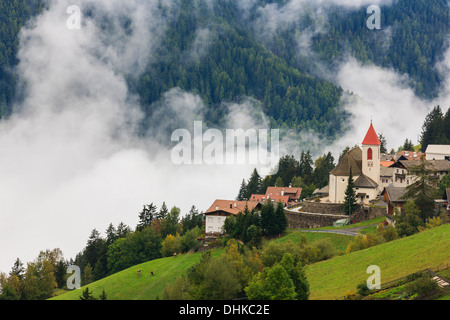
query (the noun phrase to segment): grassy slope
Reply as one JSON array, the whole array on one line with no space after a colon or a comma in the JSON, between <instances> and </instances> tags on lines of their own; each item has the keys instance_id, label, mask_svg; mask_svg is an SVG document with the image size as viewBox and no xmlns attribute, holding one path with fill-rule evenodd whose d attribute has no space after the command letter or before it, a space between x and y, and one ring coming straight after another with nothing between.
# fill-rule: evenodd
<instances>
[{"instance_id":1,"label":"grassy slope","mask_svg":"<svg viewBox=\"0 0 450 320\"><path fill-rule=\"evenodd\" d=\"M289 240L295 243L300 243L302 236L305 236L309 244L322 239L329 239L337 250L343 251L344 253L349 243L355 237L344 235L338 234L324 233L320 233L302 232L296 231L291 233L281 238L273 240L272 241L277 243L281 243Z\"/></svg>"},{"instance_id":2,"label":"grassy slope","mask_svg":"<svg viewBox=\"0 0 450 320\"><path fill-rule=\"evenodd\" d=\"M310 299L334 299L342 297L349 290L355 290L357 284L367 280L369 276L366 272L368 266L373 265L379 266L381 270L381 283L388 282L426 268L433 267L450 262L450 223L409 237L408 237L335 258L307 266L305 270L310 286Z\"/></svg>"},{"instance_id":3,"label":"grassy slope","mask_svg":"<svg viewBox=\"0 0 450 320\"><path fill-rule=\"evenodd\" d=\"M373 247L368 249L336 257L330 260L317 263L305 268L310 285L311 293L310 299L333 299L342 297L349 289L354 290L357 284L366 280L369 276L366 272L367 266L375 264L381 268L381 282L387 282L426 268L450 262L450 223L443 226L409 237ZM130 300L134 299L151 300L161 297L166 284L175 280L177 276L185 273L189 267L200 261L201 253L159 259L135 266L94 283L88 284L89 289L94 292L94 296L99 296L104 288L110 300ZM282 238L272 240L278 242L290 240L294 242L299 241L302 234L306 236L309 244L322 238L329 238L338 249L344 250L353 237L337 234L303 233L295 231ZM56 300L77 300L82 290L77 290L52 298ZM218 250L213 253L214 257L220 255L224 250ZM138 279L137 274L138 269L142 269L142 277ZM151 269L155 272L155 277L150 276Z\"/></svg>"},{"instance_id":4,"label":"grassy slope","mask_svg":"<svg viewBox=\"0 0 450 320\"><path fill-rule=\"evenodd\" d=\"M97 297L105 290L108 300L154 300L161 297L166 284L175 280L178 276L183 274L192 266L200 261L201 257L201 253L193 253L195 254L184 255L153 260L127 269L88 285L90 291ZM86 286L79 290L71 291L55 297L51 300L77 300ZM219 256L224 250L214 250L212 256ZM140 278L137 275L137 270L141 270L142 274ZM150 271L154 272L155 276L151 276Z\"/></svg>"}]
</instances>

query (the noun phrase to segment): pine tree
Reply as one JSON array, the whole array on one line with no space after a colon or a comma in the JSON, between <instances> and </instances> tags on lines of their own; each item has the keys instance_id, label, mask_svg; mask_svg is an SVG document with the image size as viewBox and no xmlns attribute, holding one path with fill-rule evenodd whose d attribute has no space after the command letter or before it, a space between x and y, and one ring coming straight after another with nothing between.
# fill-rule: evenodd
<instances>
[{"instance_id":1,"label":"pine tree","mask_svg":"<svg viewBox=\"0 0 450 320\"><path fill-rule=\"evenodd\" d=\"M261 224L261 228L265 236L273 236L277 234L277 223L275 215L275 209L272 201L268 201L263 204L261 210L261 214L260 218Z\"/></svg>"},{"instance_id":2,"label":"pine tree","mask_svg":"<svg viewBox=\"0 0 450 320\"><path fill-rule=\"evenodd\" d=\"M414 145L411 140L410 141L407 137L404 143L402 148L404 149L402 150L409 151L414 151Z\"/></svg>"},{"instance_id":3,"label":"pine tree","mask_svg":"<svg viewBox=\"0 0 450 320\"><path fill-rule=\"evenodd\" d=\"M127 234L131 232L131 231L130 227L126 225L122 222L118 224L117 231L116 230L117 236L118 238L122 238L126 237Z\"/></svg>"},{"instance_id":4,"label":"pine tree","mask_svg":"<svg viewBox=\"0 0 450 320\"><path fill-rule=\"evenodd\" d=\"M450 144L450 107L449 107L444 117L444 122L443 126L444 130L444 133L446 140L445 144Z\"/></svg>"},{"instance_id":5,"label":"pine tree","mask_svg":"<svg viewBox=\"0 0 450 320\"><path fill-rule=\"evenodd\" d=\"M243 180L240 187L238 195L236 198L237 201L241 201L248 200L248 198L246 198L247 194L247 185L245 181L245 179L243 179Z\"/></svg>"},{"instance_id":6,"label":"pine tree","mask_svg":"<svg viewBox=\"0 0 450 320\"><path fill-rule=\"evenodd\" d=\"M422 127L421 142L421 151L425 152L429 144L439 144L443 143L445 138L444 127L444 118L441 110L439 104L427 115Z\"/></svg>"},{"instance_id":7,"label":"pine tree","mask_svg":"<svg viewBox=\"0 0 450 320\"><path fill-rule=\"evenodd\" d=\"M11 270L10 275L11 276L17 276L20 281L21 279L22 281L25 270L25 269L23 266L23 264L19 258L17 258Z\"/></svg>"},{"instance_id":8,"label":"pine tree","mask_svg":"<svg viewBox=\"0 0 450 320\"><path fill-rule=\"evenodd\" d=\"M278 234L282 234L286 229L288 225L288 221L286 215L284 211L284 205L282 202L278 202L275 212L276 228L277 235Z\"/></svg>"},{"instance_id":9,"label":"pine tree","mask_svg":"<svg viewBox=\"0 0 450 320\"><path fill-rule=\"evenodd\" d=\"M164 201L156 217L156 219L161 220L166 218L169 212L169 211L165 202Z\"/></svg>"},{"instance_id":10,"label":"pine tree","mask_svg":"<svg viewBox=\"0 0 450 320\"><path fill-rule=\"evenodd\" d=\"M386 139L382 133L381 132L378 136L381 143L380 148L380 153L387 153L387 143Z\"/></svg>"},{"instance_id":11,"label":"pine tree","mask_svg":"<svg viewBox=\"0 0 450 320\"><path fill-rule=\"evenodd\" d=\"M343 206L344 212L350 216L357 208L358 207L356 193L355 186L352 173L352 170L350 169L347 188L346 188L344 201Z\"/></svg>"},{"instance_id":12,"label":"pine tree","mask_svg":"<svg viewBox=\"0 0 450 320\"><path fill-rule=\"evenodd\" d=\"M113 243L113 242L117 240L117 233L113 224L111 222L106 231L106 242L108 246Z\"/></svg>"},{"instance_id":13,"label":"pine tree","mask_svg":"<svg viewBox=\"0 0 450 320\"><path fill-rule=\"evenodd\" d=\"M103 301L107 300L107 296L105 291L103 288L102 293L98 300L103 300Z\"/></svg>"},{"instance_id":14,"label":"pine tree","mask_svg":"<svg viewBox=\"0 0 450 320\"><path fill-rule=\"evenodd\" d=\"M257 194L260 192L261 188L261 178L256 168L255 168L252 173L250 178L247 184L247 190L246 194L245 199L249 199L250 198L252 194Z\"/></svg>"},{"instance_id":15,"label":"pine tree","mask_svg":"<svg viewBox=\"0 0 450 320\"><path fill-rule=\"evenodd\" d=\"M139 214L139 222L136 228L137 232L142 230L146 227L150 227L151 223L156 216L156 210L157 210L156 206L152 203L149 205L144 205L143 209Z\"/></svg>"},{"instance_id":16,"label":"pine tree","mask_svg":"<svg viewBox=\"0 0 450 320\"><path fill-rule=\"evenodd\" d=\"M79 299L85 301L93 300L97 300L93 295L93 293L89 291L89 289L88 287L83 291L81 296L79 296Z\"/></svg>"}]
</instances>

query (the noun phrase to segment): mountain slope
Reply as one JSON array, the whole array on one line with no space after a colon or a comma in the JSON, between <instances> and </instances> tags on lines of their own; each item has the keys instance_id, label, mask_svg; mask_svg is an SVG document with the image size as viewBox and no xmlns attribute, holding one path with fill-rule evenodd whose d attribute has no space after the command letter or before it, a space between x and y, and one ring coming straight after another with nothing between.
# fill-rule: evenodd
<instances>
[{"instance_id":1,"label":"mountain slope","mask_svg":"<svg viewBox=\"0 0 450 320\"><path fill-rule=\"evenodd\" d=\"M421 270L438 266L450 262L450 223L409 237L404 238L345 255L336 257L332 259L307 266L305 270L310 286L310 299L319 300L337 299L343 297L348 290L355 290L358 284L367 280L370 275L366 273L367 267L371 265L378 265L381 270L381 282L385 283L408 275Z\"/></svg>"}]
</instances>

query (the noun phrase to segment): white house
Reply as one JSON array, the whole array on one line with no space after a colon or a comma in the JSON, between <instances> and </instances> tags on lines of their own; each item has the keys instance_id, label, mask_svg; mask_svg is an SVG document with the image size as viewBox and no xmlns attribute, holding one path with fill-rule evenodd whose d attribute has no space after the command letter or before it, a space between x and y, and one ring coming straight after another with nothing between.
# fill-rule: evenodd
<instances>
[{"instance_id":1,"label":"white house","mask_svg":"<svg viewBox=\"0 0 450 320\"><path fill-rule=\"evenodd\" d=\"M255 209L259 209L261 204L259 201L246 201L224 200L216 200L207 211L203 213L205 217L205 230L206 234L221 234L224 223L226 218L231 215L238 215L240 211L242 213L247 205L249 210Z\"/></svg>"},{"instance_id":2,"label":"white house","mask_svg":"<svg viewBox=\"0 0 450 320\"><path fill-rule=\"evenodd\" d=\"M426 160L449 160L450 162L450 145L428 145L428 146L425 153L426 153Z\"/></svg>"}]
</instances>

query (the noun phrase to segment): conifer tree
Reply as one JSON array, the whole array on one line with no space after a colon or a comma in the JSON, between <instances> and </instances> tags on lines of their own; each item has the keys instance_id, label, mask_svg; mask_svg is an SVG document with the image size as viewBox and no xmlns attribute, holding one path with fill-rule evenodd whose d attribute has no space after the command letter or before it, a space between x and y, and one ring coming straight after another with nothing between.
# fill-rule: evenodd
<instances>
[{"instance_id":1,"label":"conifer tree","mask_svg":"<svg viewBox=\"0 0 450 320\"><path fill-rule=\"evenodd\" d=\"M10 275L13 276L17 276L20 281L21 279L22 281L25 270L25 269L23 266L23 264L19 258L17 258L11 270Z\"/></svg>"},{"instance_id":2,"label":"conifer tree","mask_svg":"<svg viewBox=\"0 0 450 320\"><path fill-rule=\"evenodd\" d=\"M169 212L169 211L165 202L164 201L160 209L160 210L156 216L156 219L161 220L166 218Z\"/></svg>"},{"instance_id":3,"label":"conifer tree","mask_svg":"<svg viewBox=\"0 0 450 320\"><path fill-rule=\"evenodd\" d=\"M237 201L241 201L248 200L248 198L246 198L247 194L247 185L245 179L243 179L243 180L240 187L238 195L236 198Z\"/></svg>"},{"instance_id":4,"label":"conifer tree","mask_svg":"<svg viewBox=\"0 0 450 320\"><path fill-rule=\"evenodd\" d=\"M350 215L356 210L358 206L357 201L355 186L352 173L352 170L350 169L347 188L346 188L344 201L343 206L343 208L346 214Z\"/></svg>"},{"instance_id":5,"label":"conifer tree","mask_svg":"<svg viewBox=\"0 0 450 320\"><path fill-rule=\"evenodd\" d=\"M421 151L425 152L429 144L439 144L444 143L446 139L444 131L444 118L440 106L434 107L432 111L427 115L422 127L421 140Z\"/></svg>"},{"instance_id":6,"label":"conifer tree","mask_svg":"<svg viewBox=\"0 0 450 320\"><path fill-rule=\"evenodd\" d=\"M284 211L284 205L281 201L279 202L278 203L275 211L276 229L276 233L279 234L283 233L286 229L288 225L288 221L286 215Z\"/></svg>"},{"instance_id":7,"label":"conifer tree","mask_svg":"<svg viewBox=\"0 0 450 320\"><path fill-rule=\"evenodd\" d=\"M139 222L136 228L137 231L140 231L146 227L150 226L152 221L156 216L156 206L152 203L149 205L144 205L143 209L139 214Z\"/></svg>"},{"instance_id":8,"label":"conifer tree","mask_svg":"<svg viewBox=\"0 0 450 320\"><path fill-rule=\"evenodd\" d=\"M250 178L247 184L247 190L245 199L249 199L250 198L252 194L257 194L260 192L261 188L261 178L256 168L255 168L252 173Z\"/></svg>"}]
</instances>

